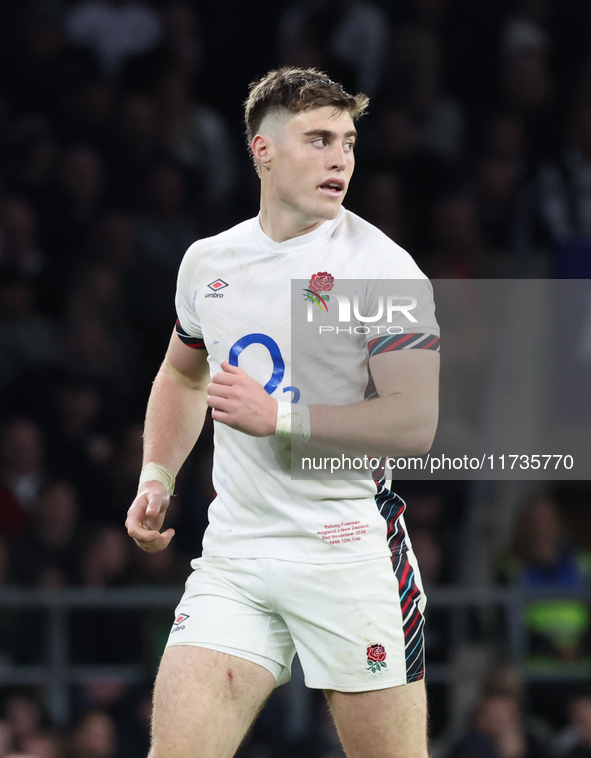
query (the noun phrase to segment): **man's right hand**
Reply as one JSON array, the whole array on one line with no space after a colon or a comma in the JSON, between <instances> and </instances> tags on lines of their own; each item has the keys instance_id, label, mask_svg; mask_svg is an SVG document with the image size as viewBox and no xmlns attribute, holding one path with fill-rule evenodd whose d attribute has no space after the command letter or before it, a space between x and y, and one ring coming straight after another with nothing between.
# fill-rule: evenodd
<instances>
[{"instance_id":1,"label":"man's right hand","mask_svg":"<svg viewBox=\"0 0 591 758\"><path fill-rule=\"evenodd\" d=\"M149 481L142 484L135 499L129 509L125 525L129 534L140 548L149 553L159 552L167 547L175 533L174 529L168 529L160 533L165 517L166 511L170 503L170 497L164 486L159 481Z\"/></svg>"}]
</instances>

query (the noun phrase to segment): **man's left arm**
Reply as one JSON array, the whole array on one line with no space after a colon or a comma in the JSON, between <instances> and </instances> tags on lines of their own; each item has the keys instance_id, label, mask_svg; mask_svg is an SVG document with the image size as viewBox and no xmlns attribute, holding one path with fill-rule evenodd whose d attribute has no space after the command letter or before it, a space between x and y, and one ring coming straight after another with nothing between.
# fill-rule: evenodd
<instances>
[{"instance_id":1,"label":"man's left arm","mask_svg":"<svg viewBox=\"0 0 591 758\"><path fill-rule=\"evenodd\" d=\"M312 444L340 451L378 456L417 455L426 453L432 444L437 425L438 409L439 353L431 350L410 349L381 353L370 358L369 366L379 397L345 406L310 405L311 439ZM274 435L277 417L277 401L265 392L261 385L240 369L224 362L221 372L214 376L208 388L208 405L213 408L212 418L253 436L269 436Z\"/></svg>"},{"instance_id":2,"label":"man's left arm","mask_svg":"<svg viewBox=\"0 0 591 758\"><path fill-rule=\"evenodd\" d=\"M430 449L436 432L438 417L439 375L440 353L430 350L410 349L382 353L370 358L369 365L378 397L365 401L345 406L310 406L311 432L310 441L319 446L355 453L382 456L422 455Z\"/></svg>"}]
</instances>

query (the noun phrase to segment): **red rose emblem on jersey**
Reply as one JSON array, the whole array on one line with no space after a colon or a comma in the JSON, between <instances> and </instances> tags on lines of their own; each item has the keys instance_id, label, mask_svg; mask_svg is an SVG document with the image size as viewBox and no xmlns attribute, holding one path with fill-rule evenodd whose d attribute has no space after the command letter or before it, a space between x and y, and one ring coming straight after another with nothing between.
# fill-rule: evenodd
<instances>
[{"instance_id":1,"label":"red rose emblem on jersey","mask_svg":"<svg viewBox=\"0 0 591 758\"><path fill-rule=\"evenodd\" d=\"M311 277L309 284L309 289L317 293L331 291L334 285L334 277L327 272L319 272Z\"/></svg>"},{"instance_id":2,"label":"red rose emblem on jersey","mask_svg":"<svg viewBox=\"0 0 591 758\"><path fill-rule=\"evenodd\" d=\"M328 313L328 308L327 304L330 298L328 292L334 287L334 277L327 272L319 272L311 276L309 283L309 287L303 289L303 293L304 300L314 303L319 307L321 311Z\"/></svg>"},{"instance_id":3,"label":"red rose emblem on jersey","mask_svg":"<svg viewBox=\"0 0 591 758\"><path fill-rule=\"evenodd\" d=\"M368 646L366 652L367 663L368 665L366 670L370 671L375 674L387 668L386 660L387 654L384 646L379 643L375 643Z\"/></svg>"}]
</instances>

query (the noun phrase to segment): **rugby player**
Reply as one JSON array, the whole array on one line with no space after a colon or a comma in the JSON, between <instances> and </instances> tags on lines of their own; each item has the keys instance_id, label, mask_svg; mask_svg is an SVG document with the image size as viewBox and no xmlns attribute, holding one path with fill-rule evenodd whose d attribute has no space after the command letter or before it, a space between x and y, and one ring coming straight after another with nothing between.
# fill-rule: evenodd
<instances>
[{"instance_id":1,"label":"rugby player","mask_svg":"<svg viewBox=\"0 0 591 758\"><path fill-rule=\"evenodd\" d=\"M427 280L408 253L371 225L342 207L355 164L356 122L368 105L365 95L352 95L315 69L282 68L252 84L244 109L248 146L261 182L260 214L214 237L196 241L187 251L179 271L176 301L178 320L148 401L144 438L144 462L137 496L129 510L126 525L130 535L147 553L166 549L175 532L162 528L176 476L201 431L208 406L214 419L214 498L200 558L195 560L156 676L150 758L231 758L274 687L289 680L292 660L297 650L308 687L324 689L344 748L349 758L427 758L423 628L424 592L403 520L404 504L384 480L297 480L290 475L290 446L296 440L325 448L379 455L418 455L429 450L436 430L438 410L439 339L431 300L411 330L401 334L361 337L357 346L363 371L350 377L359 401L343 405L304 405L290 380L290 304L292 279L309 281L308 294L325 298L339 280ZM372 399L364 401L369 369L375 391Z\"/></svg>"}]
</instances>

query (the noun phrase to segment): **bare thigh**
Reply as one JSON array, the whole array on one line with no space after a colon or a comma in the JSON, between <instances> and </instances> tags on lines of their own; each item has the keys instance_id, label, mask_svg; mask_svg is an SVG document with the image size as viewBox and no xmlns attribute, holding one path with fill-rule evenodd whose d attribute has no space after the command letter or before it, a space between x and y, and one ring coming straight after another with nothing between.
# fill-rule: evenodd
<instances>
[{"instance_id":1,"label":"bare thigh","mask_svg":"<svg viewBox=\"0 0 591 758\"><path fill-rule=\"evenodd\" d=\"M232 758L256 716L275 686L275 679L268 670L254 663L231 655L201 647L177 645L167 648L163 655L154 688L154 707L152 721L152 746L148 758Z\"/></svg>"},{"instance_id":2,"label":"bare thigh","mask_svg":"<svg viewBox=\"0 0 591 758\"><path fill-rule=\"evenodd\" d=\"M327 691L326 695L333 715L340 738L348 758L428 758L427 745L427 711L424 679L415 682L391 688L368 692L350 693Z\"/></svg>"}]
</instances>

